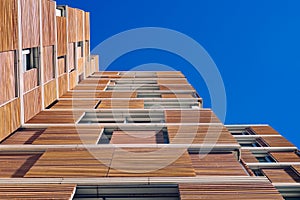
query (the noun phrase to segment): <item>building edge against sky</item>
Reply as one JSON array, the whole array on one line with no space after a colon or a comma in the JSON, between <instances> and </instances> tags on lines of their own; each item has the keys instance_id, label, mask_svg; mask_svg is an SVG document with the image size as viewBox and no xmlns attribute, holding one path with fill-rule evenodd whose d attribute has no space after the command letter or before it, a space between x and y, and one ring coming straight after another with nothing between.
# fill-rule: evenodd
<instances>
[{"instance_id":1,"label":"building edge against sky","mask_svg":"<svg viewBox=\"0 0 300 200\"><path fill-rule=\"evenodd\" d=\"M104 198L119 199L123 198L140 199L277 199L300 199L300 158L298 149L268 125L223 125L212 110L202 108L202 99L188 82L181 72L172 71L164 72L98 72L98 56L90 55L90 38L89 13L84 11L66 6L57 6L56 2L47 0L2 0L0 5L2 12L0 26L3 31L0 42L1 82L0 116L0 150L0 199L20 198L65 199Z\"/></svg>"}]
</instances>

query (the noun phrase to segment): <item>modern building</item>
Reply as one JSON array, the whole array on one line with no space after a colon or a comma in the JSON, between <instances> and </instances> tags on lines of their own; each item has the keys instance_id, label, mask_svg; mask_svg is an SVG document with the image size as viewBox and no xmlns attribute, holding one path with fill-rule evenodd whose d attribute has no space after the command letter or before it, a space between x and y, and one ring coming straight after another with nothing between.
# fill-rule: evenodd
<instances>
[{"instance_id":1,"label":"modern building","mask_svg":"<svg viewBox=\"0 0 300 200\"><path fill-rule=\"evenodd\" d=\"M202 107L202 99L180 71L140 72L99 72L98 56L90 55L90 40L89 13L66 6L57 6L56 2L47 0L0 0L0 31L0 159L0 199L91 199L114 200L134 199L138 200L159 199L167 200L218 199L263 199L267 200L300 199L300 157L298 149L268 125L223 125L212 110Z\"/></svg>"}]
</instances>

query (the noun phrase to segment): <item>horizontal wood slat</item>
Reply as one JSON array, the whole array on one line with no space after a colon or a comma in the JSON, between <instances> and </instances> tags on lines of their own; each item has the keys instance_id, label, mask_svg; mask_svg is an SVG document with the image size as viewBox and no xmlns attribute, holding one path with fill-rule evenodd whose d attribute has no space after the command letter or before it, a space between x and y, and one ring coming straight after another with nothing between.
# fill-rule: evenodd
<instances>
[{"instance_id":1,"label":"horizontal wood slat","mask_svg":"<svg viewBox=\"0 0 300 200\"><path fill-rule=\"evenodd\" d=\"M59 100L56 104L51 107L51 109L85 109L83 108L91 109L95 108L98 102L98 100Z\"/></svg>"},{"instance_id":2,"label":"horizontal wood slat","mask_svg":"<svg viewBox=\"0 0 300 200\"><path fill-rule=\"evenodd\" d=\"M211 110L167 110L165 111L166 121L168 123L221 123L219 119L216 116Z\"/></svg>"},{"instance_id":3,"label":"horizontal wood slat","mask_svg":"<svg viewBox=\"0 0 300 200\"><path fill-rule=\"evenodd\" d=\"M257 163L259 162L252 153L251 151L244 149L242 149L241 152L241 159L246 163Z\"/></svg>"},{"instance_id":4,"label":"horizontal wood slat","mask_svg":"<svg viewBox=\"0 0 300 200\"><path fill-rule=\"evenodd\" d=\"M300 157L294 152L270 152L270 155L274 158L279 162L300 162Z\"/></svg>"},{"instance_id":5,"label":"horizontal wood slat","mask_svg":"<svg viewBox=\"0 0 300 200\"><path fill-rule=\"evenodd\" d=\"M188 94L173 93L166 94L162 93L161 96L163 98L194 98L192 93Z\"/></svg>"},{"instance_id":6,"label":"horizontal wood slat","mask_svg":"<svg viewBox=\"0 0 300 200\"><path fill-rule=\"evenodd\" d=\"M268 178L272 183L300 183L300 177L290 168L286 168L282 169L262 169L262 171Z\"/></svg>"},{"instance_id":7,"label":"horizontal wood slat","mask_svg":"<svg viewBox=\"0 0 300 200\"><path fill-rule=\"evenodd\" d=\"M264 137L262 136L263 141L269 146L272 147L294 147L294 145L286 139L283 137Z\"/></svg>"},{"instance_id":8,"label":"horizontal wood slat","mask_svg":"<svg viewBox=\"0 0 300 200\"><path fill-rule=\"evenodd\" d=\"M158 86L160 87L160 90L168 90L172 91L181 90L194 90L194 88L190 85L185 85L181 84L183 85L171 84L169 85L162 85Z\"/></svg>"},{"instance_id":9,"label":"horizontal wood slat","mask_svg":"<svg viewBox=\"0 0 300 200\"><path fill-rule=\"evenodd\" d=\"M254 133L258 135L275 135L279 134L276 130L269 126L252 126L248 128L247 129Z\"/></svg>"},{"instance_id":10,"label":"horizontal wood slat","mask_svg":"<svg viewBox=\"0 0 300 200\"><path fill-rule=\"evenodd\" d=\"M79 84L72 89L75 90L101 90L103 91L106 87L106 85L93 85L81 84L81 83Z\"/></svg>"}]
</instances>

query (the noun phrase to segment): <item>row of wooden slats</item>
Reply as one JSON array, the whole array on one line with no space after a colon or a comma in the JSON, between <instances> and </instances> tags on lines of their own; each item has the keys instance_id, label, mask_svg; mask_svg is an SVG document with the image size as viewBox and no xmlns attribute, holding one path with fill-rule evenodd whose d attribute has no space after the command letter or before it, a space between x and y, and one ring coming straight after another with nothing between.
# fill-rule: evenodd
<instances>
[{"instance_id":1,"label":"row of wooden slats","mask_svg":"<svg viewBox=\"0 0 300 200\"><path fill-rule=\"evenodd\" d=\"M51 109L82 109L86 108L87 109L91 109L95 108L99 100L60 100L52 106Z\"/></svg>"},{"instance_id":2,"label":"row of wooden slats","mask_svg":"<svg viewBox=\"0 0 300 200\"><path fill-rule=\"evenodd\" d=\"M274 158L275 158L277 162L300 162L300 158L299 155L298 155L294 152L270 152L270 155Z\"/></svg>"},{"instance_id":3,"label":"row of wooden slats","mask_svg":"<svg viewBox=\"0 0 300 200\"><path fill-rule=\"evenodd\" d=\"M72 184L4 184L6 185L1 184L0 187L0 199L42 199L71 199L73 195L76 185Z\"/></svg>"},{"instance_id":4,"label":"row of wooden slats","mask_svg":"<svg viewBox=\"0 0 300 200\"><path fill-rule=\"evenodd\" d=\"M258 163L258 161L252 153L251 151L244 149L242 149L241 152L241 159L246 163Z\"/></svg>"},{"instance_id":5,"label":"row of wooden slats","mask_svg":"<svg viewBox=\"0 0 300 200\"><path fill-rule=\"evenodd\" d=\"M296 147L293 144L283 137L282 136L280 137L274 136L276 137L264 137L262 136L263 141L269 146L272 147Z\"/></svg>"},{"instance_id":6,"label":"row of wooden slats","mask_svg":"<svg viewBox=\"0 0 300 200\"><path fill-rule=\"evenodd\" d=\"M166 110L165 112L166 122L169 123L221 123L219 119L216 116L211 110Z\"/></svg>"},{"instance_id":7,"label":"row of wooden slats","mask_svg":"<svg viewBox=\"0 0 300 200\"><path fill-rule=\"evenodd\" d=\"M135 92L69 92L71 91L67 92L60 98L135 98L137 97L137 93Z\"/></svg>"},{"instance_id":8,"label":"row of wooden slats","mask_svg":"<svg viewBox=\"0 0 300 200\"><path fill-rule=\"evenodd\" d=\"M1 105L11 100L15 97L16 91L15 93L15 88L16 80L15 82L16 73L14 69L14 53L13 51L9 51L7 52L1 52L0 55L0 95L0 105Z\"/></svg>"},{"instance_id":9,"label":"row of wooden slats","mask_svg":"<svg viewBox=\"0 0 300 200\"><path fill-rule=\"evenodd\" d=\"M40 112L29 120L29 121L26 122L30 124L32 123L43 124L45 123L48 124L60 124L65 123L74 124L83 114L83 112L81 111L60 111L50 110L48 111L42 111Z\"/></svg>"},{"instance_id":10,"label":"row of wooden slats","mask_svg":"<svg viewBox=\"0 0 300 200\"><path fill-rule=\"evenodd\" d=\"M97 109L126 109L124 108L131 109L144 109L144 100L102 100Z\"/></svg>"},{"instance_id":11,"label":"row of wooden slats","mask_svg":"<svg viewBox=\"0 0 300 200\"><path fill-rule=\"evenodd\" d=\"M229 182L225 182L220 184L214 183L193 184L189 183L185 184L179 184L179 191L181 200L194 200L198 199L207 200L249 200L257 199L262 200L283 200L283 198L277 190L270 183L266 182L262 183L263 182L251 182L239 183Z\"/></svg>"},{"instance_id":12,"label":"row of wooden slats","mask_svg":"<svg viewBox=\"0 0 300 200\"><path fill-rule=\"evenodd\" d=\"M41 86L40 86L35 89L25 94L23 98L24 98L24 118L25 122L32 118L33 117L42 110L42 101Z\"/></svg>"},{"instance_id":13,"label":"row of wooden slats","mask_svg":"<svg viewBox=\"0 0 300 200\"><path fill-rule=\"evenodd\" d=\"M300 183L300 176L297 175L292 168L288 167L284 168L272 169L262 169L262 171L268 178L272 183Z\"/></svg>"},{"instance_id":14,"label":"row of wooden slats","mask_svg":"<svg viewBox=\"0 0 300 200\"><path fill-rule=\"evenodd\" d=\"M44 106L47 107L55 101L57 97L57 89L56 80L53 80L44 85Z\"/></svg>"},{"instance_id":15,"label":"row of wooden slats","mask_svg":"<svg viewBox=\"0 0 300 200\"><path fill-rule=\"evenodd\" d=\"M47 82L54 79L54 69L55 71L54 64L54 46L48 46L43 48L44 53L43 56L44 60L43 69L44 83L48 83Z\"/></svg>"},{"instance_id":16,"label":"row of wooden slats","mask_svg":"<svg viewBox=\"0 0 300 200\"><path fill-rule=\"evenodd\" d=\"M162 132L152 131L114 131L112 137L110 141L111 144L151 144L164 143L164 140Z\"/></svg>"},{"instance_id":17,"label":"row of wooden slats","mask_svg":"<svg viewBox=\"0 0 300 200\"><path fill-rule=\"evenodd\" d=\"M247 128L248 131L249 129L249 131L254 133L258 135L277 135L279 134L276 130L269 126L251 126Z\"/></svg>"}]
</instances>

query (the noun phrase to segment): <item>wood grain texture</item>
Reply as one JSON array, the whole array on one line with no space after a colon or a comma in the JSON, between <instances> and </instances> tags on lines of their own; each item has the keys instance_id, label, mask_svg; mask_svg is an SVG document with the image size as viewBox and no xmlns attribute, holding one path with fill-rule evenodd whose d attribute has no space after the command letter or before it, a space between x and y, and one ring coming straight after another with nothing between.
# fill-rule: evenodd
<instances>
[{"instance_id":1,"label":"wood grain texture","mask_svg":"<svg viewBox=\"0 0 300 200\"><path fill-rule=\"evenodd\" d=\"M168 123L220 123L220 121L216 116L211 110L187 110L165 110L165 115L167 124Z\"/></svg>"},{"instance_id":2,"label":"wood grain texture","mask_svg":"<svg viewBox=\"0 0 300 200\"><path fill-rule=\"evenodd\" d=\"M82 116L83 112L81 111L62 111L48 110L46 111L42 111L40 112L28 121L27 122L27 123L31 124L62 124L66 123L69 124L73 124Z\"/></svg>"},{"instance_id":3,"label":"wood grain texture","mask_svg":"<svg viewBox=\"0 0 300 200\"><path fill-rule=\"evenodd\" d=\"M249 131L255 133L253 134L262 135L277 135L279 134L276 130L269 126L252 126L246 129L249 130Z\"/></svg>"},{"instance_id":4,"label":"wood grain texture","mask_svg":"<svg viewBox=\"0 0 300 200\"><path fill-rule=\"evenodd\" d=\"M181 93L162 93L161 96L163 98L194 98L192 93L183 94Z\"/></svg>"},{"instance_id":5,"label":"wood grain texture","mask_svg":"<svg viewBox=\"0 0 300 200\"><path fill-rule=\"evenodd\" d=\"M124 108L131 109L144 109L144 100L102 100L100 104L97 108L98 109L126 109Z\"/></svg>"},{"instance_id":6,"label":"wood grain texture","mask_svg":"<svg viewBox=\"0 0 300 200\"><path fill-rule=\"evenodd\" d=\"M289 168L277 169L262 169L262 171L268 178L272 183L300 183L300 178L292 169L288 167Z\"/></svg>"},{"instance_id":7,"label":"wood grain texture","mask_svg":"<svg viewBox=\"0 0 300 200\"><path fill-rule=\"evenodd\" d=\"M34 116L42 110L42 100L41 91L41 87L39 87L29 92L24 95L24 120L25 122L32 118Z\"/></svg>"},{"instance_id":8,"label":"wood grain texture","mask_svg":"<svg viewBox=\"0 0 300 200\"><path fill-rule=\"evenodd\" d=\"M164 71L160 72L157 72L156 74L158 78L184 78L184 76L181 72L177 71Z\"/></svg>"},{"instance_id":9,"label":"wood grain texture","mask_svg":"<svg viewBox=\"0 0 300 200\"><path fill-rule=\"evenodd\" d=\"M174 80L170 80L161 78L162 79L158 79L157 82L159 85L164 85L175 84L182 85L180 84L184 85L188 84L187 80L184 78Z\"/></svg>"},{"instance_id":10,"label":"wood grain texture","mask_svg":"<svg viewBox=\"0 0 300 200\"><path fill-rule=\"evenodd\" d=\"M80 90L86 91L84 90L98 90L103 91L106 87L106 85L95 85L81 84L83 82L79 82L81 83L79 84L75 87L74 86L73 90L81 91Z\"/></svg>"},{"instance_id":11,"label":"wood grain texture","mask_svg":"<svg viewBox=\"0 0 300 200\"><path fill-rule=\"evenodd\" d=\"M84 41L84 11L77 9L76 8L77 22L77 41Z\"/></svg>"},{"instance_id":12,"label":"wood grain texture","mask_svg":"<svg viewBox=\"0 0 300 200\"><path fill-rule=\"evenodd\" d=\"M66 70L66 61L65 57L60 57L62 58L58 58L57 63L58 61L58 76L60 76L66 72L65 68Z\"/></svg>"},{"instance_id":13,"label":"wood grain texture","mask_svg":"<svg viewBox=\"0 0 300 200\"><path fill-rule=\"evenodd\" d=\"M7 137L9 135L14 131L21 126L20 117L20 99L18 98L4 105L5 106L0 107L0 141Z\"/></svg>"},{"instance_id":14,"label":"wood grain texture","mask_svg":"<svg viewBox=\"0 0 300 200\"><path fill-rule=\"evenodd\" d=\"M31 144L46 130L44 129L34 129L28 128L26 129L20 128L10 136L1 143L1 144L8 145L16 145Z\"/></svg>"},{"instance_id":15,"label":"wood grain texture","mask_svg":"<svg viewBox=\"0 0 300 200\"><path fill-rule=\"evenodd\" d=\"M90 13L89 12L85 12L85 40L90 40Z\"/></svg>"},{"instance_id":16,"label":"wood grain texture","mask_svg":"<svg viewBox=\"0 0 300 200\"><path fill-rule=\"evenodd\" d=\"M212 183L194 184L196 183L179 184L179 191L181 200L196 200L200 199L207 200L249 200L257 199L272 200L284 200L278 191L273 187L271 183L267 182L249 182L243 183L226 182L222 183Z\"/></svg>"},{"instance_id":17,"label":"wood grain texture","mask_svg":"<svg viewBox=\"0 0 300 200\"><path fill-rule=\"evenodd\" d=\"M241 152L241 159L246 163L257 163L259 162L252 153L251 151L244 149L242 149Z\"/></svg>"},{"instance_id":18,"label":"wood grain texture","mask_svg":"<svg viewBox=\"0 0 300 200\"><path fill-rule=\"evenodd\" d=\"M265 144L266 143L268 146L273 147L294 147L294 145L286 139L283 137L263 137L262 135L262 138Z\"/></svg>"},{"instance_id":19,"label":"wood grain texture","mask_svg":"<svg viewBox=\"0 0 300 200\"><path fill-rule=\"evenodd\" d=\"M7 51L16 50L18 47L18 28L17 24L18 18L17 14L18 12L18 8L17 1L15 0L1 0L0 3L0 11L1 9L0 16L0 20L1 18L0 25L1 34L0 47L0 52Z\"/></svg>"},{"instance_id":20,"label":"wood grain texture","mask_svg":"<svg viewBox=\"0 0 300 200\"><path fill-rule=\"evenodd\" d=\"M56 97L57 93L56 80L53 80L44 85L44 106L46 107L48 106L55 101L57 96Z\"/></svg>"},{"instance_id":21,"label":"wood grain texture","mask_svg":"<svg viewBox=\"0 0 300 200\"><path fill-rule=\"evenodd\" d=\"M300 162L300 159L299 155L294 152L270 152L270 155L278 162Z\"/></svg>"},{"instance_id":22,"label":"wood grain texture","mask_svg":"<svg viewBox=\"0 0 300 200\"><path fill-rule=\"evenodd\" d=\"M58 83L59 97L60 97L66 93L68 89L68 82L67 78L68 74L64 74L59 77L58 78Z\"/></svg>"},{"instance_id":23,"label":"wood grain texture","mask_svg":"<svg viewBox=\"0 0 300 200\"><path fill-rule=\"evenodd\" d=\"M39 158L41 155L40 153L24 152L8 153L10 152L0 152L0 163L6 163L1 165L0 166L0 172L1 170L0 177L3 178L19 178L24 176L27 172Z\"/></svg>"},{"instance_id":24,"label":"wood grain texture","mask_svg":"<svg viewBox=\"0 0 300 200\"><path fill-rule=\"evenodd\" d=\"M69 75L69 85L70 89L73 89L77 84L77 79L76 78L77 74L77 70L72 71Z\"/></svg>"},{"instance_id":25,"label":"wood grain texture","mask_svg":"<svg viewBox=\"0 0 300 200\"><path fill-rule=\"evenodd\" d=\"M84 72L84 63L85 61L83 57L81 57L77 59L78 73L80 74Z\"/></svg>"},{"instance_id":26,"label":"wood grain texture","mask_svg":"<svg viewBox=\"0 0 300 200\"><path fill-rule=\"evenodd\" d=\"M95 108L99 100L59 100L56 104L51 107L51 109L82 109L86 108L87 109L91 109Z\"/></svg>"},{"instance_id":27,"label":"wood grain texture","mask_svg":"<svg viewBox=\"0 0 300 200\"><path fill-rule=\"evenodd\" d=\"M76 185L68 184L9 184L5 185L0 185L0 199L58 199L71 199L73 195Z\"/></svg>"},{"instance_id":28,"label":"wood grain texture","mask_svg":"<svg viewBox=\"0 0 300 200\"><path fill-rule=\"evenodd\" d=\"M112 95L115 98L136 98L136 94L137 95L134 91L133 93L129 92L119 92L118 94L114 94L111 92L74 92L68 91L70 92L66 92L62 97L63 98L112 98Z\"/></svg>"},{"instance_id":29,"label":"wood grain texture","mask_svg":"<svg viewBox=\"0 0 300 200\"><path fill-rule=\"evenodd\" d=\"M39 46L40 42L40 25L39 20L40 22L39 15L39 0L21 0L21 15L22 21L21 19L22 31L22 45L23 49L28 48L35 47Z\"/></svg>"},{"instance_id":30,"label":"wood grain texture","mask_svg":"<svg viewBox=\"0 0 300 200\"><path fill-rule=\"evenodd\" d=\"M43 47L43 55L44 63L43 67L44 67L43 73L44 79L44 83L46 83L54 79L54 65L55 67L54 60L54 46Z\"/></svg>"},{"instance_id":31,"label":"wood grain texture","mask_svg":"<svg viewBox=\"0 0 300 200\"><path fill-rule=\"evenodd\" d=\"M194 90L194 88L190 85L186 84L188 85L179 84L181 85L172 84L168 85L164 84L165 85L161 85L159 86L160 90L168 90L172 91L181 90Z\"/></svg>"},{"instance_id":32,"label":"wood grain texture","mask_svg":"<svg viewBox=\"0 0 300 200\"><path fill-rule=\"evenodd\" d=\"M32 68L34 69L31 69L23 73L23 78L24 86L23 84L24 90L24 92L30 91L31 90L38 86L38 69L36 68Z\"/></svg>"},{"instance_id":33,"label":"wood grain texture","mask_svg":"<svg viewBox=\"0 0 300 200\"><path fill-rule=\"evenodd\" d=\"M72 43L69 43L68 46L68 56L67 54L68 60L68 65L69 65L68 67L69 71L73 69L75 69L75 51L74 47L75 49L74 45L76 44Z\"/></svg>"},{"instance_id":34,"label":"wood grain texture","mask_svg":"<svg viewBox=\"0 0 300 200\"><path fill-rule=\"evenodd\" d=\"M53 1L46 0L42 0L42 20L43 46L46 46L55 45L56 41L55 40L55 25L56 13L56 9L55 2Z\"/></svg>"},{"instance_id":35,"label":"wood grain texture","mask_svg":"<svg viewBox=\"0 0 300 200\"><path fill-rule=\"evenodd\" d=\"M77 13L75 8L68 7L67 10L68 29L68 43L75 42L77 41L77 35L76 37L77 30L76 32L77 28L77 22L76 24L77 18Z\"/></svg>"},{"instance_id":36,"label":"wood grain texture","mask_svg":"<svg viewBox=\"0 0 300 200\"><path fill-rule=\"evenodd\" d=\"M14 53L13 51L10 51L6 52L1 52L0 55L0 101L0 105L1 105L15 98L15 76L16 74L14 64Z\"/></svg>"},{"instance_id":37,"label":"wood grain texture","mask_svg":"<svg viewBox=\"0 0 300 200\"><path fill-rule=\"evenodd\" d=\"M94 84L103 85L107 85L109 82L109 80L97 79L87 79L89 78L85 79L79 83L82 84Z\"/></svg>"},{"instance_id":38,"label":"wood grain texture","mask_svg":"<svg viewBox=\"0 0 300 200\"><path fill-rule=\"evenodd\" d=\"M56 17L57 27L57 56L63 56L67 54L67 29L66 24L67 20L66 17Z\"/></svg>"}]
</instances>

